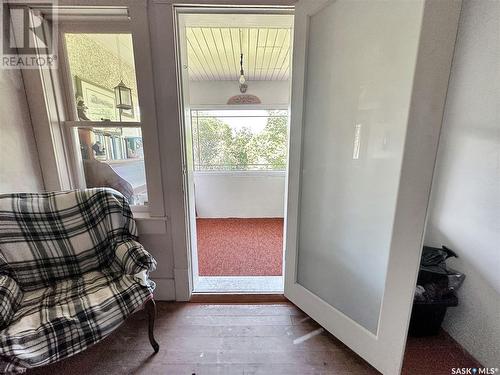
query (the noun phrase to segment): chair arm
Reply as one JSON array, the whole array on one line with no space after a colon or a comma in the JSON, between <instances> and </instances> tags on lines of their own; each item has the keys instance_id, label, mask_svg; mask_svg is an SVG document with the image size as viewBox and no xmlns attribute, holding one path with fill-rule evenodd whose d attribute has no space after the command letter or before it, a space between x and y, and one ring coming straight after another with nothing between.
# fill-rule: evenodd
<instances>
[{"instance_id":1,"label":"chair arm","mask_svg":"<svg viewBox=\"0 0 500 375\"><path fill-rule=\"evenodd\" d=\"M141 244L133 240L128 240L123 242L118 243L115 248L115 255L124 273L128 275L135 275L146 271L146 273L156 270L156 261L144 248Z\"/></svg>"},{"instance_id":2,"label":"chair arm","mask_svg":"<svg viewBox=\"0 0 500 375\"><path fill-rule=\"evenodd\" d=\"M23 292L16 281L8 275L0 275L0 329L8 326L21 302L23 297Z\"/></svg>"}]
</instances>

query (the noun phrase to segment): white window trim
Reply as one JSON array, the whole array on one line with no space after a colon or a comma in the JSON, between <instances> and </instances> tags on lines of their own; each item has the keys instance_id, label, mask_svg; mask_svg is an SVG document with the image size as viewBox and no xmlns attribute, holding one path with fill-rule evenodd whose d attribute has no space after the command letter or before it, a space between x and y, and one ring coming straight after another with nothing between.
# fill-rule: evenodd
<instances>
[{"instance_id":1,"label":"white window trim","mask_svg":"<svg viewBox=\"0 0 500 375\"><path fill-rule=\"evenodd\" d=\"M40 67L36 69L22 69L21 72L27 97L31 120L37 145L37 149L45 190L67 190L73 188L72 174L68 162L68 147L62 124L64 120L64 114L60 113L62 102L62 94L59 89L59 76L55 70ZM52 22L46 18L43 22Z\"/></svg>"},{"instance_id":2,"label":"white window trim","mask_svg":"<svg viewBox=\"0 0 500 375\"><path fill-rule=\"evenodd\" d=\"M126 128L133 128L142 127L142 122L131 122L109 121L79 121L72 120L68 121L64 121L64 125L68 128L92 128L96 127L103 128L115 128L119 127Z\"/></svg>"},{"instance_id":3,"label":"white window trim","mask_svg":"<svg viewBox=\"0 0 500 375\"><path fill-rule=\"evenodd\" d=\"M222 104L210 105L200 104L191 106L191 111L196 111L196 110L200 111L217 110L284 110L289 111L289 106L282 104L273 105L265 104L235 104L237 105Z\"/></svg>"},{"instance_id":4,"label":"white window trim","mask_svg":"<svg viewBox=\"0 0 500 375\"><path fill-rule=\"evenodd\" d=\"M151 217L166 217L160 162L159 146L153 78L151 70L151 57L146 2L133 3L129 6L130 21L124 21L120 18L112 22L93 17L76 21L66 22L62 21L59 25L59 76L62 86L59 86L64 97L64 118L69 119L63 122L63 130L69 151L66 157L66 162L70 168L73 182L71 188L85 188L83 169L76 131L78 127L96 126L101 127L141 127L144 146L144 157L146 172L146 180L148 195L148 206L131 206L134 212L146 213ZM141 122L87 122L83 123L77 120L76 108L74 104L74 91L69 70L67 64L67 57L64 34L69 32L82 33L128 33L132 34L134 52L139 103L141 104Z\"/></svg>"}]
</instances>

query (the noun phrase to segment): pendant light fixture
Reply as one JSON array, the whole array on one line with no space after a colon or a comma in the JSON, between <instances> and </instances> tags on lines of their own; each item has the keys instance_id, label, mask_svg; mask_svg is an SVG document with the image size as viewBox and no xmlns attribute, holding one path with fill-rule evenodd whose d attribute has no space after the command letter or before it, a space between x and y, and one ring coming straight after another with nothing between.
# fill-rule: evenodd
<instances>
[{"instance_id":1,"label":"pendant light fixture","mask_svg":"<svg viewBox=\"0 0 500 375\"><path fill-rule=\"evenodd\" d=\"M122 71L122 64L121 53L120 48L119 35L116 36L118 57L119 61L120 81L118 85L114 87L115 101L115 106L119 112L119 121L122 122L122 110L131 110L133 106L132 101L132 90L124 84L123 80Z\"/></svg>"},{"instance_id":2,"label":"pendant light fixture","mask_svg":"<svg viewBox=\"0 0 500 375\"><path fill-rule=\"evenodd\" d=\"M246 79L244 75L243 62L243 53L241 53L240 56L240 71L239 84L239 88L241 93L245 93L247 91L248 85L246 82Z\"/></svg>"},{"instance_id":3,"label":"pendant light fixture","mask_svg":"<svg viewBox=\"0 0 500 375\"><path fill-rule=\"evenodd\" d=\"M234 105L242 105L261 104L260 99L254 95L246 94L248 87L246 78L244 74L243 63L243 58L244 56L242 52L242 40L241 29L239 30L240 46L240 67L239 86L239 90L241 94L232 96L228 99L227 104Z\"/></svg>"}]
</instances>

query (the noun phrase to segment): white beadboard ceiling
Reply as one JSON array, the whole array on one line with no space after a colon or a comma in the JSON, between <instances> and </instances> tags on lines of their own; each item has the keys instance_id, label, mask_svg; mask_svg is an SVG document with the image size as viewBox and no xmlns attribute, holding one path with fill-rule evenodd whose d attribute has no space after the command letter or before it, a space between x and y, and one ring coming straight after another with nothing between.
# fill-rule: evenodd
<instances>
[{"instance_id":1,"label":"white beadboard ceiling","mask_svg":"<svg viewBox=\"0 0 500 375\"><path fill-rule=\"evenodd\" d=\"M240 53L244 54L243 65L245 76L249 81L264 80L288 80L290 71L291 49L293 34L293 14L279 14L271 12L266 14L238 13L211 13L183 14L180 19L180 27L184 30L185 40L180 41L186 47L187 63L190 80L204 81L209 80L238 80L240 73Z\"/></svg>"},{"instance_id":2,"label":"white beadboard ceiling","mask_svg":"<svg viewBox=\"0 0 500 375\"><path fill-rule=\"evenodd\" d=\"M274 28L270 27L262 28L210 27L186 27L187 50L189 78L196 81L213 80L238 80L240 73L240 53L243 53L243 66L246 78L251 81L262 80L288 80L289 76L292 28Z\"/></svg>"}]
</instances>

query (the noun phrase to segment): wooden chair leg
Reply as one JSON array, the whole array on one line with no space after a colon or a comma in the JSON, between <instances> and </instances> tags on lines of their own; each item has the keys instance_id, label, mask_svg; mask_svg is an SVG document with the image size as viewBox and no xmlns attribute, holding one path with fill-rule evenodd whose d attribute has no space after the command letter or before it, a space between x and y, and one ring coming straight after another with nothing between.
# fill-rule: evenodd
<instances>
[{"instance_id":1,"label":"wooden chair leg","mask_svg":"<svg viewBox=\"0 0 500 375\"><path fill-rule=\"evenodd\" d=\"M159 345L157 341L155 340L154 335L154 322L156 315L156 305L154 300L152 299L151 299L146 302L145 307L146 311L148 315L148 328L149 340L153 348L155 353L158 353L159 349Z\"/></svg>"}]
</instances>

